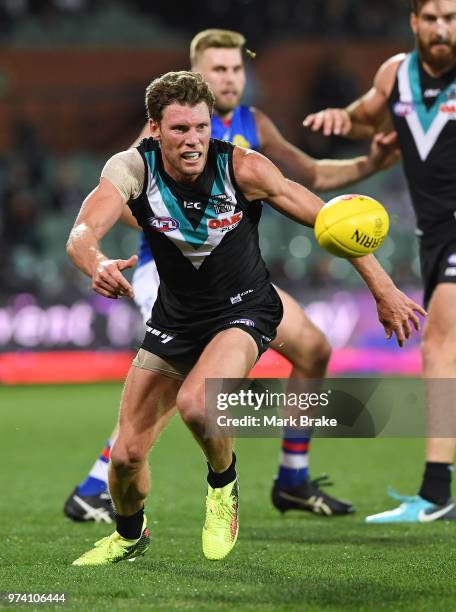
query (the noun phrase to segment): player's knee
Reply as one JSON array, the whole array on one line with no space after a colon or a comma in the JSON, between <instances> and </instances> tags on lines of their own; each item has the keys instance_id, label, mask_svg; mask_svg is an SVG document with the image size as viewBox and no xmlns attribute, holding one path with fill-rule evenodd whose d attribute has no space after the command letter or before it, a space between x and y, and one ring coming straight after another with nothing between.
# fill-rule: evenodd
<instances>
[{"instance_id":1,"label":"player's knee","mask_svg":"<svg viewBox=\"0 0 456 612\"><path fill-rule=\"evenodd\" d=\"M176 402L177 408L184 422L190 427L198 427L202 425L204 421L204 398L202 394L190 389L182 389L177 396Z\"/></svg>"},{"instance_id":2,"label":"player's knee","mask_svg":"<svg viewBox=\"0 0 456 612\"><path fill-rule=\"evenodd\" d=\"M129 472L136 471L147 459L147 449L143 448L141 445L134 443L129 444L120 442L113 445L110 454L110 461L116 471L123 472Z\"/></svg>"},{"instance_id":3,"label":"player's knee","mask_svg":"<svg viewBox=\"0 0 456 612\"><path fill-rule=\"evenodd\" d=\"M450 336L435 332L435 330L425 328L423 334L421 347L423 360L423 365L426 367L440 362L443 357L446 361L453 355L454 360L456 361L456 348L454 344L454 339Z\"/></svg>"},{"instance_id":4,"label":"player's knee","mask_svg":"<svg viewBox=\"0 0 456 612\"><path fill-rule=\"evenodd\" d=\"M322 332L318 331L318 332L314 337L312 347L311 345L312 350L313 360L317 366L326 369L331 356L332 349L330 344L326 337Z\"/></svg>"},{"instance_id":5,"label":"player's knee","mask_svg":"<svg viewBox=\"0 0 456 612\"><path fill-rule=\"evenodd\" d=\"M331 346L323 333L316 329L313 333L300 335L297 339L297 345L293 357L293 366L303 371L306 375L317 376L323 376L331 356Z\"/></svg>"}]
</instances>

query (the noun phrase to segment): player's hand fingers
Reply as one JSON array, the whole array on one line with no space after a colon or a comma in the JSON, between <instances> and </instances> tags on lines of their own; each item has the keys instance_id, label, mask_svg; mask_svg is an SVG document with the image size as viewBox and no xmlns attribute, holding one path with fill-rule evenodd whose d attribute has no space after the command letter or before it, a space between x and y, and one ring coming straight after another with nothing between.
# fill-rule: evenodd
<instances>
[{"instance_id":1,"label":"player's hand fingers","mask_svg":"<svg viewBox=\"0 0 456 612\"><path fill-rule=\"evenodd\" d=\"M316 115L315 113L311 113L304 119L303 124L304 127L309 128L312 126L315 119Z\"/></svg>"},{"instance_id":2,"label":"player's hand fingers","mask_svg":"<svg viewBox=\"0 0 456 612\"><path fill-rule=\"evenodd\" d=\"M405 338L408 339L411 335L412 331L408 319L407 319L402 323L402 327L404 334Z\"/></svg>"},{"instance_id":3,"label":"player's hand fingers","mask_svg":"<svg viewBox=\"0 0 456 612\"><path fill-rule=\"evenodd\" d=\"M95 290L100 289L113 295L117 295L118 292L117 292L115 287L106 282L102 279L94 279L92 283L92 288Z\"/></svg>"},{"instance_id":4,"label":"player's hand fingers","mask_svg":"<svg viewBox=\"0 0 456 612\"><path fill-rule=\"evenodd\" d=\"M399 347L403 348L406 339L404 333L404 331L401 325L396 325L394 329L394 330Z\"/></svg>"},{"instance_id":5,"label":"player's hand fingers","mask_svg":"<svg viewBox=\"0 0 456 612\"><path fill-rule=\"evenodd\" d=\"M118 269L121 270L134 267L136 264L138 260L138 256L137 255L133 255L127 260L118 260Z\"/></svg>"},{"instance_id":6,"label":"player's hand fingers","mask_svg":"<svg viewBox=\"0 0 456 612\"><path fill-rule=\"evenodd\" d=\"M107 290L97 285L92 284L92 286L93 290L104 297L111 299L118 299L118 295L111 290Z\"/></svg>"},{"instance_id":7,"label":"player's hand fingers","mask_svg":"<svg viewBox=\"0 0 456 612\"><path fill-rule=\"evenodd\" d=\"M335 110L333 113L333 133L336 135L344 135L346 128L346 119L344 111L339 111Z\"/></svg>"},{"instance_id":8,"label":"player's hand fingers","mask_svg":"<svg viewBox=\"0 0 456 612\"><path fill-rule=\"evenodd\" d=\"M347 135L350 131L352 127L351 119L348 113L345 109L337 109L337 119L339 126L339 130L337 133L341 135Z\"/></svg>"},{"instance_id":9,"label":"player's hand fingers","mask_svg":"<svg viewBox=\"0 0 456 612\"><path fill-rule=\"evenodd\" d=\"M412 323L416 331L419 331L420 329L420 322L418 317L414 314L413 309L412 311L409 315L409 319Z\"/></svg>"},{"instance_id":10,"label":"player's hand fingers","mask_svg":"<svg viewBox=\"0 0 456 612\"><path fill-rule=\"evenodd\" d=\"M324 116L322 110L314 115L311 126L312 131L317 132L315 131L319 131L323 123Z\"/></svg>"},{"instance_id":11,"label":"player's hand fingers","mask_svg":"<svg viewBox=\"0 0 456 612\"><path fill-rule=\"evenodd\" d=\"M114 293L117 292L118 286L117 281L109 270L105 268L99 270L94 274L93 279L93 287L103 285L106 291L110 291Z\"/></svg>"},{"instance_id":12,"label":"player's hand fingers","mask_svg":"<svg viewBox=\"0 0 456 612\"><path fill-rule=\"evenodd\" d=\"M111 292L116 295L119 296L119 295L133 297L133 291L131 286L119 270L117 266L117 262L113 261L101 266L97 271L93 279L96 284L102 282L106 284Z\"/></svg>"},{"instance_id":13,"label":"player's hand fingers","mask_svg":"<svg viewBox=\"0 0 456 612\"><path fill-rule=\"evenodd\" d=\"M119 294L127 296L133 299L134 295L132 286L122 274L119 270L112 271L112 275L116 282L116 287Z\"/></svg>"},{"instance_id":14,"label":"player's hand fingers","mask_svg":"<svg viewBox=\"0 0 456 612\"><path fill-rule=\"evenodd\" d=\"M428 315L427 311L422 307L420 305L413 302L411 306L413 311L417 312L423 316L423 317L427 317Z\"/></svg>"},{"instance_id":15,"label":"player's hand fingers","mask_svg":"<svg viewBox=\"0 0 456 612\"><path fill-rule=\"evenodd\" d=\"M382 133L381 143L385 146L391 146L397 144L398 141L397 136L397 132L393 131L386 135Z\"/></svg>"},{"instance_id":16,"label":"player's hand fingers","mask_svg":"<svg viewBox=\"0 0 456 612\"><path fill-rule=\"evenodd\" d=\"M387 323L383 323L382 321L382 324L384 328L387 340L390 340L393 334L393 330L391 329Z\"/></svg>"},{"instance_id":17,"label":"player's hand fingers","mask_svg":"<svg viewBox=\"0 0 456 612\"><path fill-rule=\"evenodd\" d=\"M380 144L384 141L385 137L385 133L383 132L377 132L373 137L373 141L379 144Z\"/></svg>"},{"instance_id":18,"label":"player's hand fingers","mask_svg":"<svg viewBox=\"0 0 456 612\"><path fill-rule=\"evenodd\" d=\"M324 136L329 136L334 133L335 133L335 118L334 114L331 110L327 109L324 113L323 124L323 132Z\"/></svg>"}]
</instances>

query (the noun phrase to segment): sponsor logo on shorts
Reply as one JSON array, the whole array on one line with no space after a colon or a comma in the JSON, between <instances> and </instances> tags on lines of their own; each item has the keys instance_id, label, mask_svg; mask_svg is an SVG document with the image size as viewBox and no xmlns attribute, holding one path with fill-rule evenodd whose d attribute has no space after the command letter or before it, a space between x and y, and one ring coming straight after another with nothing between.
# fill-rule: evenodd
<instances>
[{"instance_id":1,"label":"sponsor logo on shorts","mask_svg":"<svg viewBox=\"0 0 456 612\"><path fill-rule=\"evenodd\" d=\"M448 264L451 265L455 265L456 267L456 253L452 253L448 258Z\"/></svg>"},{"instance_id":2,"label":"sponsor logo on shorts","mask_svg":"<svg viewBox=\"0 0 456 612\"><path fill-rule=\"evenodd\" d=\"M170 232L178 229L180 225L178 220L170 217L153 217L148 219L147 223L155 230L159 232Z\"/></svg>"},{"instance_id":3,"label":"sponsor logo on shorts","mask_svg":"<svg viewBox=\"0 0 456 612\"><path fill-rule=\"evenodd\" d=\"M244 296L249 294L252 293L253 293L253 289L249 289L245 291L243 291L243 292L231 297L230 298L231 303L234 304L241 302Z\"/></svg>"},{"instance_id":4,"label":"sponsor logo on shorts","mask_svg":"<svg viewBox=\"0 0 456 612\"><path fill-rule=\"evenodd\" d=\"M230 325L234 325L241 324L245 325L249 327L255 327L255 323L253 320L246 318L239 318L229 322Z\"/></svg>"},{"instance_id":5,"label":"sponsor logo on shorts","mask_svg":"<svg viewBox=\"0 0 456 612\"><path fill-rule=\"evenodd\" d=\"M410 114L414 111L414 106L412 102L405 102L397 101L393 107L393 110L394 114L400 117L404 117Z\"/></svg>"},{"instance_id":6,"label":"sponsor logo on shorts","mask_svg":"<svg viewBox=\"0 0 456 612\"><path fill-rule=\"evenodd\" d=\"M243 216L243 212L241 211L234 214L229 217L222 219L210 219L208 222L208 228L213 229L219 230L222 232L226 232L234 230L238 226L241 221Z\"/></svg>"},{"instance_id":7,"label":"sponsor logo on shorts","mask_svg":"<svg viewBox=\"0 0 456 612\"><path fill-rule=\"evenodd\" d=\"M146 331L151 334L155 336L159 339L161 343L165 344L169 342L175 338L175 336L173 336L159 330L148 325L146 325Z\"/></svg>"},{"instance_id":8,"label":"sponsor logo on shorts","mask_svg":"<svg viewBox=\"0 0 456 612\"><path fill-rule=\"evenodd\" d=\"M445 270L444 274L445 276L456 277L456 267L447 267Z\"/></svg>"}]
</instances>

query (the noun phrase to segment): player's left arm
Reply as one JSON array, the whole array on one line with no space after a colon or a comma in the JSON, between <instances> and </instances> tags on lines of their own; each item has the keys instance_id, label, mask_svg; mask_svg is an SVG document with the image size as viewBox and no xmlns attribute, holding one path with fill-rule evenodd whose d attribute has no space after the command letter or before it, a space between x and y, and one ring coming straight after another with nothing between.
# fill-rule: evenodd
<instances>
[{"instance_id":1,"label":"player's left arm","mask_svg":"<svg viewBox=\"0 0 456 612\"><path fill-rule=\"evenodd\" d=\"M322 200L298 183L286 179L275 165L261 154L236 147L233 159L234 169L236 180L241 190L249 201L265 200L281 213L303 225L313 226L317 215L323 204ZM384 328L388 339L395 333L399 345L402 346L411 333L411 324L418 330L420 326L419 320L416 314L427 315L424 310L395 286L392 280L372 254L361 258L348 259L363 279L375 299L379 320Z\"/></svg>"},{"instance_id":2,"label":"player's left arm","mask_svg":"<svg viewBox=\"0 0 456 612\"><path fill-rule=\"evenodd\" d=\"M370 149L368 154L354 158L341 160L329 159L318 160L311 157L286 140L269 117L257 109L254 110L259 137L261 152L275 162L296 180L304 184L309 188L318 191L327 191L341 187L365 178L375 172L387 168L398 160L397 144L383 135L381 139L377 137L372 140Z\"/></svg>"}]
</instances>

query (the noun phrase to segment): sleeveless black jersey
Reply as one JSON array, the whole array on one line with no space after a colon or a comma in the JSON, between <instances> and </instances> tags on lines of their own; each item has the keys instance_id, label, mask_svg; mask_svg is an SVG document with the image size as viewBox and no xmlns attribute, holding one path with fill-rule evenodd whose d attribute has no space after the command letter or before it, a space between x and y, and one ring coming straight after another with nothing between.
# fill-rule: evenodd
<instances>
[{"instance_id":1,"label":"sleeveless black jersey","mask_svg":"<svg viewBox=\"0 0 456 612\"><path fill-rule=\"evenodd\" d=\"M417 219L417 234L422 236L424 242L435 243L447 238L456 237L456 68L436 80L428 75L422 67L417 52L415 51L407 55L399 67L392 93L389 100L389 106L402 153L405 173Z\"/></svg>"},{"instance_id":2,"label":"sleeveless black jersey","mask_svg":"<svg viewBox=\"0 0 456 612\"><path fill-rule=\"evenodd\" d=\"M172 321L176 329L227 312L236 304L261 302L270 290L269 275L259 249L258 228L262 207L261 202L248 202L237 186L233 169L233 144L211 138L206 166L201 176L191 185L176 182L164 170L160 147L157 141L150 138L143 140L137 148L145 163L145 180L141 195L128 203L142 229L155 258L160 278L159 292L153 311L154 321Z\"/></svg>"}]
</instances>

